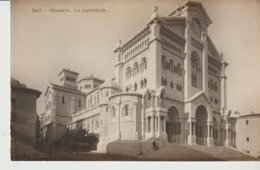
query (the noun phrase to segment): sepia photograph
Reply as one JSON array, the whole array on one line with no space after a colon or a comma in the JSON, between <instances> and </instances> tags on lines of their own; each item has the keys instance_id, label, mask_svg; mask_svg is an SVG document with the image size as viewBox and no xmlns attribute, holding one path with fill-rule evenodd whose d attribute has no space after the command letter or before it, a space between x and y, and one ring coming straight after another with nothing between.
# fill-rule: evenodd
<instances>
[{"instance_id":1,"label":"sepia photograph","mask_svg":"<svg viewBox=\"0 0 260 170\"><path fill-rule=\"evenodd\" d=\"M258 162L260 158L260 82L259 78L260 70L260 0L111 0L10 0L10 161L148 161L152 162L167 161L229 161Z\"/></svg>"}]
</instances>

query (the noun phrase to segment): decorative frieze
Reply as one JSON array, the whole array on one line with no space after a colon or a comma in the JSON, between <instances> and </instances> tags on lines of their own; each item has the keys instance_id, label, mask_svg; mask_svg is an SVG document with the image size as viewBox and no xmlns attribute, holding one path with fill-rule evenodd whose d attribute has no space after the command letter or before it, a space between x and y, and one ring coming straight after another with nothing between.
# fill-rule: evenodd
<instances>
[{"instance_id":1,"label":"decorative frieze","mask_svg":"<svg viewBox=\"0 0 260 170\"><path fill-rule=\"evenodd\" d=\"M140 41L138 42L126 51L125 51L123 55L124 57L124 61L127 61L128 60L137 54L145 49L150 41L149 37L145 37L147 38L144 38Z\"/></svg>"},{"instance_id":2,"label":"decorative frieze","mask_svg":"<svg viewBox=\"0 0 260 170\"><path fill-rule=\"evenodd\" d=\"M185 38L184 38L173 32L169 29L164 26L162 26L160 32L160 33L173 41L182 46L186 45L185 44L185 40L186 42Z\"/></svg>"},{"instance_id":3,"label":"decorative frieze","mask_svg":"<svg viewBox=\"0 0 260 170\"><path fill-rule=\"evenodd\" d=\"M191 35L191 43L195 46L202 50L204 45L203 41L195 36L193 35Z\"/></svg>"},{"instance_id":4,"label":"decorative frieze","mask_svg":"<svg viewBox=\"0 0 260 170\"><path fill-rule=\"evenodd\" d=\"M150 29L151 28L147 27L142 30L136 35L131 39L124 44L121 48L123 52L127 50L132 46L145 37L149 34L151 33Z\"/></svg>"},{"instance_id":5,"label":"decorative frieze","mask_svg":"<svg viewBox=\"0 0 260 170\"><path fill-rule=\"evenodd\" d=\"M184 17L161 17L161 18L165 24L169 25L180 26L187 24L186 23L186 18Z\"/></svg>"},{"instance_id":6,"label":"decorative frieze","mask_svg":"<svg viewBox=\"0 0 260 170\"><path fill-rule=\"evenodd\" d=\"M161 41L162 39L162 47L163 47L169 50L170 51L171 51L178 54L179 55L181 55L182 51L182 49L180 48L172 42L173 41L167 40L168 39L162 37Z\"/></svg>"},{"instance_id":7,"label":"decorative frieze","mask_svg":"<svg viewBox=\"0 0 260 170\"><path fill-rule=\"evenodd\" d=\"M208 48L209 50L217 60L221 62L221 58L218 51L217 50L215 46L211 40L209 36L207 36Z\"/></svg>"}]
</instances>

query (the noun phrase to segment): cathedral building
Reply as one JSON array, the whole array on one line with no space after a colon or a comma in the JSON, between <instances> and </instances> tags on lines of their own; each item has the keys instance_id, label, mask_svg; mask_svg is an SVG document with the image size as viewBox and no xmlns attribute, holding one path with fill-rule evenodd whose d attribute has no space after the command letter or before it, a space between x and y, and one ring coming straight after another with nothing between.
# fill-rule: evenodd
<instances>
[{"instance_id":1,"label":"cathedral building","mask_svg":"<svg viewBox=\"0 0 260 170\"><path fill-rule=\"evenodd\" d=\"M59 124L70 129L82 128L99 135L98 151L106 153L106 148L109 143L118 140L144 141L153 138L159 138L174 143L193 145L203 145L212 146L217 145L230 146L230 123L228 123L228 116L226 102L226 78L225 70L228 65L223 56L216 48L208 33L207 29L212 22L203 6L200 2L187 1L172 12L167 16L160 16L156 6L149 22L132 38L124 43L120 39L114 52L116 60L115 67L115 76L104 81L93 77L84 78L77 83L78 74L68 70L63 70L60 85L49 85L46 95L46 107L49 108L48 104L49 98L57 98L52 106L56 114L51 114L53 127L58 127ZM65 76L70 74L70 80ZM54 93L52 89L57 89Z\"/></svg>"}]
</instances>

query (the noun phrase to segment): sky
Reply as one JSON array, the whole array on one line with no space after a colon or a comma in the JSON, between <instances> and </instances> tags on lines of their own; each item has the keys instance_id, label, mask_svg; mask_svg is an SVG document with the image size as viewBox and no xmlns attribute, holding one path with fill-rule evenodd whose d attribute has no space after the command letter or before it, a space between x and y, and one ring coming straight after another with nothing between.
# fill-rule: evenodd
<instances>
[{"instance_id":1,"label":"sky","mask_svg":"<svg viewBox=\"0 0 260 170\"><path fill-rule=\"evenodd\" d=\"M166 16L175 9L178 5L183 3L183 0L103 0L96 1L92 0L58 0L54 1L46 0L12 0L11 5L11 77L16 79L30 87L39 90L43 93L37 101L37 114L44 112L45 91L50 82L58 84L58 75L63 68L68 68L79 73L79 79L83 77L90 76L91 74L104 80L108 77L114 77L114 66L116 58L113 52L120 37L124 43L132 37L147 25L153 12L153 6L159 6L158 12L160 16ZM260 113L260 82L259 78L260 72L260 50L259 46L260 42L260 1L256 0L197 0L201 2L213 22L208 29L208 33L217 48L219 52L223 52L226 60L229 64L226 72L227 76L227 108L233 112L237 110L242 114L250 114L251 112ZM105 12L82 12L83 9L105 9ZM50 12L50 9L68 9L72 12Z\"/></svg>"}]
</instances>

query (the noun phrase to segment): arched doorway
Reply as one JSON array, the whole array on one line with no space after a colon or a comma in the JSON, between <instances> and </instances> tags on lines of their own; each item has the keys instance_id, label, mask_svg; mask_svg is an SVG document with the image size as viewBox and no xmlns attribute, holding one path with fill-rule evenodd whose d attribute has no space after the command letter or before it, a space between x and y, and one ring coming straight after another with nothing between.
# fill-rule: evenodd
<instances>
[{"instance_id":1,"label":"arched doorway","mask_svg":"<svg viewBox=\"0 0 260 170\"><path fill-rule=\"evenodd\" d=\"M181 125L179 117L179 113L177 109L175 107L171 106L168 110L167 114L166 127L166 131L168 138L168 142L174 143L178 143L179 139L179 135L181 134Z\"/></svg>"},{"instance_id":2,"label":"arched doorway","mask_svg":"<svg viewBox=\"0 0 260 170\"><path fill-rule=\"evenodd\" d=\"M207 133L207 121L208 117L206 108L203 106L201 105L197 108L196 113L196 141L198 145L204 145L208 144L206 143L208 131Z\"/></svg>"}]
</instances>

